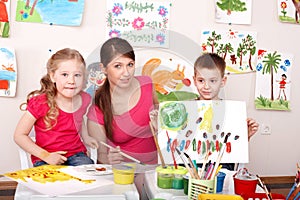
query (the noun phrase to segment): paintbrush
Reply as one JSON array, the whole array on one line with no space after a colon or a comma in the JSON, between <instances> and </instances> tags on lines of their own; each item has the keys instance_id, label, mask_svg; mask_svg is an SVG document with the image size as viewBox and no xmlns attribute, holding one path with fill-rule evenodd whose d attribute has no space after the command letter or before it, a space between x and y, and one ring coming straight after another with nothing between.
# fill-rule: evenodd
<instances>
[{"instance_id":1,"label":"paintbrush","mask_svg":"<svg viewBox=\"0 0 300 200\"><path fill-rule=\"evenodd\" d=\"M140 164L145 165L145 164L133 157L121 151L120 150L120 154L125 157L135 162ZM102 141L100 143L105 146L111 149L113 149L115 148L107 144Z\"/></svg>"},{"instance_id":2,"label":"paintbrush","mask_svg":"<svg viewBox=\"0 0 300 200\"><path fill-rule=\"evenodd\" d=\"M150 125L151 130L155 143L157 149L161 162L163 168L167 168L166 167L163 156L162 157L162 153L158 143L156 135L151 123L150 121L149 123L149 127Z\"/></svg>"},{"instance_id":3,"label":"paintbrush","mask_svg":"<svg viewBox=\"0 0 300 200\"><path fill-rule=\"evenodd\" d=\"M222 148L219 153L217 158L216 163L214 167L213 171L211 175L211 179L214 179L216 174L216 172L217 170L223 155L226 148L226 145L228 138L230 135L228 132L227 135L225 137L224 142L224 146L223 144Z\"/></svg>"},{"instance_id":4,"label":"paintbrush","mask_svg":"<svg viewBox=\"0 0 300 200\"><path fill-rule=\"evenodd\" d=\"M182 154L178 148L176 146L175 149L177 153L178 153L184 164L186 168L189 172L192 178L194 179L195 177L193 170L189 167L189 165L186 161L182 155Z\"/></svg>"},{"instance_id":5,"label":"paintbrush","mask_svg":"<svg viewBox=\"0 0 300 200\"><path fill-rule=\"evenodd\" d=\"M261 187L263 188L267 196L268 200L272 200L272 197L269 191L264 183L263 183L258 175L256 175L257 178Z\"/></svg>"},{"instance_id":6,"label":"paintbrush","mask_svg":"<svg viewBox=\"0 0 300 200\"><path fill-rule=\"evenodd\" d=\"M209 142L208 145L206 147L206 153L201 169L199 177L200 175L200 179L201 179L203 174L205 170L206 165L208 161L209 154L210 152L209 153L210 146Z\"/></svg>"},{"instance_id":7,"label":"paintbrush","mask_svg":"<svg viewBox=\"0 0 300 200\"><path fill-rule=\"evenodd\" d=\"M200 178L196 169L191 159L188 154L184 152L184 154L188 159L190 165L196 178L196 179L200 179Z\"/></svg>"}]
</instances>

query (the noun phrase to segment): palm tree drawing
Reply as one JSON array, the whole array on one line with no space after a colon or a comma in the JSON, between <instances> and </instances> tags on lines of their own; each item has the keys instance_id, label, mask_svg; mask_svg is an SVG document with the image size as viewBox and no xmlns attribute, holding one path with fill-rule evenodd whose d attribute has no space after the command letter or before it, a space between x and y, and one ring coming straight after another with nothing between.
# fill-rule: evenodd
<instances>
[{"instance_id":1,"label":"palm tree drawing","mask_svg":"<svg viewBox=\"0 0 300 200\"><path fill-rule=\"evenodd\" d=\"M277 73L277 70L279 66L281 59L281 55L279 54L275 51L272 55L272 53L269 53L265 56L263 62L262 60L263 66L262 74L270 74L271 76L271 99L269 100L273 101L274 99L273 82L274 76L274 72Z\"/></svg>"}]
</instances>

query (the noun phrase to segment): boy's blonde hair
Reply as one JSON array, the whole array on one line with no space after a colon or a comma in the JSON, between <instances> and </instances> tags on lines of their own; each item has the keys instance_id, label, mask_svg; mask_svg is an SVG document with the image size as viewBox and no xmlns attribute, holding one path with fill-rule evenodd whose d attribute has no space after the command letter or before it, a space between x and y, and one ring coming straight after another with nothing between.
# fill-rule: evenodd
<instances>
[{"instance_id":1,"label":"boy's blonde hair","mask_svg":"<svg viewBox=\"0 0 300 200\"><path fill-rule=\"evenodd\" d=\"M212 69L216 69L216 68L221 72L221 76L224 77L225 73L226 63L224 59L217 54L215 53L205 53L198 57L194 64L194 73L195 77L196 75L197 70L203 68Z\"/></svg>"}]
</instances>

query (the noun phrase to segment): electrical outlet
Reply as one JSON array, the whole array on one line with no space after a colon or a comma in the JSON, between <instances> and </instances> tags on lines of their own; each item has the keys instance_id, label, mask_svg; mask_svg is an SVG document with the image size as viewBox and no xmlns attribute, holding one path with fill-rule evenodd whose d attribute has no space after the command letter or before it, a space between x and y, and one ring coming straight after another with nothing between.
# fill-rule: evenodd
<instances>
[{"instance_id":1,"label":"electrical outlet","mask_svg":"<svg viewBox=\"0 0 300 200\"><path fill-rule=\"evenodd\" d=\"M261 129L261 134L264 135L270 135L271 133L271 126L268 124L262 124Z\"/></svg>"}]
</instances>

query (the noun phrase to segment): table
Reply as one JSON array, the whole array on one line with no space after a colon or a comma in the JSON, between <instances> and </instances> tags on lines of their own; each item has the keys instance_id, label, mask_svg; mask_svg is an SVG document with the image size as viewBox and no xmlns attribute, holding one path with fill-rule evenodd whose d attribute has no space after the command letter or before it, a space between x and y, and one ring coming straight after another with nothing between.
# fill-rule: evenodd
<instances>
[{"instance_id":1,"label":"table","mask_svg":"<svg viewBox=\"0 0 300 200\"><path fill-rule=\"evenodd\" d=\"M69 194L65 195L53 196L45 195L37 192L19 183L16 189L15 196L14 200L71 200L69 199L76 200L80 200L84 199L93 200L124 200L139 200L139 194L135 185L136 184L121 185L115 184L107 185L92 189L76 193ZM100 176L96 177L97 179L106 178L113 180L113 175L106 175L104 176Z\"/></svg>"},{"instance_id":2,"label":"table","mask_svg":"<svg viewBox=\"0 0 300 200\"><path fill-rule=\"evenodd\" d=\"M144 186L145 192L146 192L149 199L158 198L160 198L168 200L187 200L188 196L184 194L183 189L179 190L175 189L163 189L158 187L157 184L157 176L155 170L153 170L145 173L145 181ZM226 175L224 182L222 194L235 194L234 191L234 185L232 176L237 172L235 171L230 171L226 169L219 170L227 174ZM263 191L258 185L256 191L260 192L264 192Z\"/></svg>"}]
</instances>

